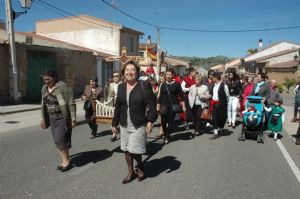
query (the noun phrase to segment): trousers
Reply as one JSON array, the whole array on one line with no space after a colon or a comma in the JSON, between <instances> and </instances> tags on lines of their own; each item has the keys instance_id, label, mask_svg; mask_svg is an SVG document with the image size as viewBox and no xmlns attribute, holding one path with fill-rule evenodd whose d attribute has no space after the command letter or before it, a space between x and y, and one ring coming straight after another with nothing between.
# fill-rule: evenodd
<instances>
[{"instance_id":1,"label":"trousers","mask_svg":"<svg viewBox=\"0 0 300 199\"><path fill-rule=\"evenodd\" d=\"M228 112L227 116L228 114L228 122L231 123L235 124L237 111L239 101L238 97L232 96L230 96L228 102L228 106L227 108Z\"/></svg>"}]
</instances>

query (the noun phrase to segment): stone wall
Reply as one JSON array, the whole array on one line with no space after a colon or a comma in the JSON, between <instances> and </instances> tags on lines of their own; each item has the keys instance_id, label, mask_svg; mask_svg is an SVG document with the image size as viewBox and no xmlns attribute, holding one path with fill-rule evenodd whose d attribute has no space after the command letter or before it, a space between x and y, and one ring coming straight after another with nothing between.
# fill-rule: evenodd
<instances>
[{"instance_id":1,"label":"stone wall","mask_svg":"<svg viewBox=\"0 0 300 199\"><path fill-rule=\"evenodd\" d=\"M288 70L284 69L286 70L280 70L274 71L276 70L270 71L268 71L267 75L269 76L269 80L276 79L274 80L278 81L276 82L281 84L285 82L285 78L289 78L289 79L293 78L297 80L300 80L299 77L300 79L300 72L298 69L297 72L294 68L294 70Z\"/></svg>"},{"instance_id":2,"label":"stone wall","mask_svg":"<svg viewBox=\"0 0 300 199\"><path fill-rule=\"evenodd\" d=\"M10 94L10 89L9 91L10 86L9 79L9 60L8 45L4 44L1 44L0 47L0 72L0 97L3 100L6 98L9 98ZM1 102L1 99L0 100Z\"/></svg>"},{"instance_id":3,"label":"stone wall","mask_svg":"<svg viewBox=\"0 0 300 199\"><path fill-rule=\"evenodd\" d=\"M77 97L81 95L82 94L85 87L88 83L89 77L92 75L96 75L96 58L93 54L89 52L73 51L69 51L69 52L62 54L58 54L57 58L58 64L58 68L59 78L64 81L72 88L73 88L74 95Z\"/></svg>"}]
</instances>

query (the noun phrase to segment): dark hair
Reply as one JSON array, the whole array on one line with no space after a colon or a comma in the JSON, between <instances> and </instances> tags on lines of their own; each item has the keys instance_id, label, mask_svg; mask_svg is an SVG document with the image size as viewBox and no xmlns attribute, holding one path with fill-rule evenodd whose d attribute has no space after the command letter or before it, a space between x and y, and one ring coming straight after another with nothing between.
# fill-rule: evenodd
<instances>
[{"instance_id":1,"label":"dark hair","mask_svg":"<svg viewBox=\"0 0 300 199\"><path fill-rule=\"evenodd\" d=\"M139 74L140 77L145 76L146 76L146 75L145 71L141 70Z\"/></svg>"},{"instance_id":2,"label":"dark hair","mask_svg":"<svg viewBox=\"0 0 300 199\"><path fill-rule=\"evenodd\" d=\"M90 76L89 80L92 80L98 83L98 77L94 75L93 75L91 76Z\"/></svg>"},{"instance_id":3,"label":"dark hair","mask_svg":"<svg viewBox=\"0 0 300 199\"><path fill-rule=\"evenodd\" d=\"M191 67L191 68L188 69L189 74L197 70L195 70L195 69Z\"/></svg>"},{"instance_id":4,"label":"dark hair","mask_svg":"<svg viewBox=\"0 0 300 199\"><path fill-rule=\"evenodd\" d=\"M57 75L56 71L52 70L47 70L43 72L41 76L41 77L48 76L55 79L57 82Z\"/></svg>"},{"instance_id":5,"label":"dark hair","mask_svg":"<svg viewBox=\"0 0 300 199\"><path fill-rule=\"evenodd\" d=\"M121 73L124 77L125 70L128 65L134 65L137 72L137 77L139 77L140 72L140 68L135 62L130 60L131 61L126 62L122 67L121 69Z\"/></svg>"},{"instance_id":6,"label":"dark hair","mask_svg":"<svg viewBox=\"0 0 300 199\"><path fill-rule=\"evenodd\" d=\"M219 73L215 73L214 72L213 77L219 79L217 80L221 80L221 74Z\"/></svg>"},{"instance_id":7,"label":"dark hair","mask_svg":"<svg viewBox=\"0 0 300 199\"><path fill-rule=\"evenodd\" d=\"M175 74L175 72L173 68L170 68L166 71L169 72L174 76Z\"/></svg>"},{"instance_id":8,"label":"dark hair","mask_svg":"<svg viewBox=\"0 0 300 199\"><path fill-rule=\"evenodd\" d=\"M165 76L165 72L160 72L159 76ZM300 82L299 83L300 85Z\"/></svg>"},{"instance_id":9,"label":"dark hair","mask_svg":"<svg viewBox=\"0 0 300 199\"><path fill-rule=\"evenodd\" d=\"M239 77L235 71L231 71L228 73L228 77L230 80L229 75L230 74L232 74L233 75L232 80L234 81L239 80Z\"/></svg>"},{"instance_id":10,"label":"dark hair","mask_svg":"<svg viewBox=\"0 0 300 199\"><path fill-rule=\"evenodd\" d=\"M266 78L266 74L264 73L258 73L258 76L259 74L264 81Z\"/></svg>"},{"instance_id":11,"label":"dark hair","mask_svg":"<svg viewBox=\"0 0 300 199\"><path fill-rule=\"evenodd\" d=\"M283 102L283 99L280 97L279 97L274 101L277 102L280 104L284 103Z\"/></svg>"},{"instance_id":12,"label":"dark hair","mask_svg":"<svg viewBox=\"0 0 300 199\"><path fill-rule=\"evenodd\" d=\"M211 75L213 76L215 73L215 71L213 70L209 70L208 72L208 76Z\"/></svg>"}]
</instances>

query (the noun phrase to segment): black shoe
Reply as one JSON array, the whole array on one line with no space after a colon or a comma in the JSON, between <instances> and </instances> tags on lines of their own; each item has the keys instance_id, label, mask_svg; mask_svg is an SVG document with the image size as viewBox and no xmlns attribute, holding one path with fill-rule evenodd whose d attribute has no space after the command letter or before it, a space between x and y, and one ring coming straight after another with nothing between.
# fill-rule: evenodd
<instances>
[{"instance_id":1,"label":"black shoe","mask_svg":"<svg viewBox=\"0 0 300 199\"><path fill-rule=\"evenodd\" d=\"M68 165L64 167L62 165L61 172L65 172L71 169L72 167L72 165L70 161L69 165Z\"/></svg>"},{"instance_id":2,"label":"black shoe","mask_svg":"<svg viewBox=\"0 0 300 199\"><path fill-rule=\"evenodd\" d=\"M62 170L63 166L61 165L59 165L59 167L58 165L56 169L58 170Z\"/></svg>"},{"instance_id":3,"label":"black shoe","mask_svg":"<svg viewBox=\"0 0 300 199\"><path fill-rule=\"evenodd\" d=\"M208 139L213 140L214 140L220 137L218 134L214 134Z\"/></svg>"},{"instance_id":4,"label":"black shoe","mask_svg":"<svg viewBox=\"0 0 300 199\"><path fill-rule=\"evenodd\" d=\"M145 179L145 175L144 168L143 164L139 164L141 165L138 165L137 171L136 175L137 173L137 177L139 182Z\"/></svg>"},{"instance_id":5,"label":"black shoe","mask_svg":"<svg viewBox=\"0 0 300 199\"><path fill-rule=\"evenodd\" d=\"M113 142L117 140L117 136L112 136L114 137L111 137L110 141L111 139L111 142Z\"/></svg>"},{"instance_id":6,"label":"black shoe","mask_svg":"<svg viewBox=\"0 0 300 199\"><path fill-rule=\"evenodd\" d=\"M192 135L193 140L196 136L197 134L197 133L195 130Z\"/></svg>"},{"instance_id":7,"label":"black shoe","mask_svg":"<svg viewBox=\"0 0 300 199\"><path fill-rule=\"evenodd\" d=\"M136 174L133 172L130 176L129 173L126 177L126 179L125 177L122 181L123 184L126 184L130 182L136 178Z\"/></svg>"}]
</instances>

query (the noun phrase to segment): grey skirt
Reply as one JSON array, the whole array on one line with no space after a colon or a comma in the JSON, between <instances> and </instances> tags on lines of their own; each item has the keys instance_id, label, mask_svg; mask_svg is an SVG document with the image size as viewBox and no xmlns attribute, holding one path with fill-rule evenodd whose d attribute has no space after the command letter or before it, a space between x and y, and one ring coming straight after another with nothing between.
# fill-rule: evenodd
<instances>
[{"instance_id":1,"label":"grey skirt","mask_svg":"<svg viewBox=\"0 0 300 199\"><path fill-rule=\"evenodd\" d=\"M71 148L71 142L72 128L67 128L66 130L66 122L64 118L62 117L50 117L50 124L52 136L57 149L64 150L62 149L67 149Z\"/></svg>"},{"instance_id":2,"label":"grey skirt","mask_svg":"<svg viewBox=\"0 0 300 199\"><path fill-rule=\"evenodd\" d=\"M121 126L120 128L121 146L121 150L125 151L126 152L127 151L134 154L142 154L146 153L146 142L147 140L146 127L144 126L136 128L132 126L124 127Z\"/></svg>"}]
</instances>

